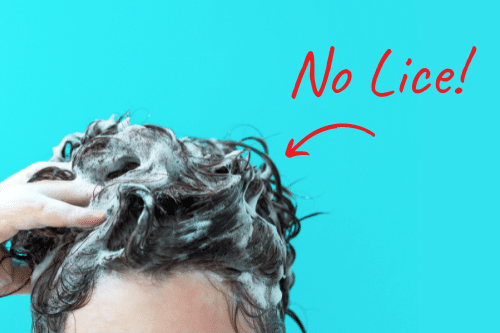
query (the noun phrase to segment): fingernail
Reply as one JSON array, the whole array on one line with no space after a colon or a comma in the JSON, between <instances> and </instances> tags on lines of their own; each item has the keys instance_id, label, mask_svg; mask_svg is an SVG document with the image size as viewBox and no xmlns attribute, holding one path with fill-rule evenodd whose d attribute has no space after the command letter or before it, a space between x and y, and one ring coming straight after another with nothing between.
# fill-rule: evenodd
<instances>
[{"instance_id":1,"label":"fingernail","mask_svg":"<svg viewBox=\"0 0 500 333\"><path fill-rule=\"evenodd\" d=\"M91 214L94 217L89 220L81 223L83 225L92 225L97 224L103 222L106 218L105 212L103 211L96 211Z\"/></svg>"}]
</instances>

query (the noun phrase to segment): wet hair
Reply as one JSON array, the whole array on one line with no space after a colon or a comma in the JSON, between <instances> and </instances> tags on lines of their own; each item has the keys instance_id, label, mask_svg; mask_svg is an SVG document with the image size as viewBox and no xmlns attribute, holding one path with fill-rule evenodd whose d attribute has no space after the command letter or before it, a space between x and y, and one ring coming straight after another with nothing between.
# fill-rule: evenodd
<instances>
[{"instance_id":1,"label":"wet hair","mask_svg":"<svg viewBox=\"0 0 500 333\"><path fill-rule=\"evenodd\" d=\"M107 211L107 221L94 228L45 228L21 231L11 239L10 256L26 263L33 269L41 268L39 276L33 277L31 298L32 332L63 332L68 313L88 304L97 278L104 272L134 270L153 277L165 277L176 270L188 267L217 274L227 287L226 299L229 303L231 323L236 332L238 311L256 332L285 332L284 319L287 314L305 331L301 321L289 307L290 291L294 283L292 268L295 258L295 251L290 241L299 233L302 219L297 218L292 192L281 184L280 174L270 157L265 139L251 136L240 141L190 138L177 139L171 130L155 125L144 125L155 137L169 139L178 164L177 173L169 175L170 181L159 187L149 186L147 179L138 179L114 186L105 186L92 200L116 199L116 209ZM65 143L56 160L64 160L66 144L71 146L73 167L78 163L84 149L100 149L98 143L106 144L110 136L119 132L124 115L117 120L97 121L90 124L84 135L77 135ZM77 177L72 171L49 167L34 174L28 182L44 180L71 181ZM251 153L260 156L264 163L257 167L251 163ZM125 173L137 166L128 164L117 173ZM257 149L250 145L251 140L261 145L262 149ZM100 243L99 247L88 245Z\"/></svg>"}]
</instances>

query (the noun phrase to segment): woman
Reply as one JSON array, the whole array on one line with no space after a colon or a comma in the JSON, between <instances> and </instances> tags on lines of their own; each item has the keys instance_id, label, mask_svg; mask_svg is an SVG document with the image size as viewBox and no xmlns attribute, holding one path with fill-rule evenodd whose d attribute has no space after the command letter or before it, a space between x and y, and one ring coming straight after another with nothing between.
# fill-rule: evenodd
<instances>
[{"instance_id":1,"label":"woman","mask_svg":"<svg viewBox=\"0 0 500 333\"><path fill-rule=\"evenodd\" d=\"M295 281L291 268L296 254L289 242L300 231L300 220L295 216L296 208L289 199L291 193L281 185L278 171L268 156L267 147L262 139L251 137L263 146L264 153L242 142L191 139L177 139L172 130L152 125L130 125L129 118L122 116L116 121L113 116L109 120L92 122L84 133L71 134L63 139L49 162L38 163L5 180L0 186L0 237L2 256L0 294L31 293L32 332L285 332L284 317L287 313L304 329L295 314L288 309L290 289ZM258 168L250 163L250 153L257 153L265 163ZM12 241L9 250L4 246L7 240Z\"/></svg>"}]
</instances>

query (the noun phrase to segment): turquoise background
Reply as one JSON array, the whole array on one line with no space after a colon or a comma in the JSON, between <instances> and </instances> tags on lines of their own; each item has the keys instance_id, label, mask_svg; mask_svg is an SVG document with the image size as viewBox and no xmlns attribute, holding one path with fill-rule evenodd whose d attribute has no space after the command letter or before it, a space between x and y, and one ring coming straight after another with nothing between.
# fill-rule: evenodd
<instances>
[{"instance_id":1,"label":"turquoise background","mask_svg":"<svg viewBox=\"0 0 500 333\"><path fill-rule=\"evenodd\" d=\"M132 123L151 123L173 128L177 135L224 138L230 130L232 140L259 133L246 125L253 125L268 138L271 154L280 169L285 184L304 178L291 188L296 193L300 217L321 210L331 214L304 221L301 233L293 243L298 252L295 267L296 283L291 292L291 305L310 332L500 332L499 225L498 91L498 6L492 1L196 1L174 2L86 1L76 5L65 2L5 1L0 2L0 139L2 151L1 180L35 162L49 159L53 148L66 134L84 131L89 122L132 110ZM28 296L14 296L0 299L1 332L27 332L31 326ZM295 100L290 96L308 50L315 53L317 82L320 86L330 46L336 46L329 81L320 99L313 95L307 72ZM336 123L350 123L368 128L376 134L374 138L358 130L342 128L320 134L300 147L311 154L288 159L283 153L291 137L297 142L318 127ZM377 87L382 91L395 90L395 94L381 99L371 92L371 80L380 59L388 48L393 49L382 71ZM430 89L418 95L411 92L411 79L423 66L431 70ZM334 75L347 67L353 75L349 88L336 95L330 88ZM455 71L448 94L439 94L435 88L435 78L446 67ZM473 45L478 48L462 85L459 78ZM404 93L398 93L399 84L404 73L410 75ZM292 320L286 319L287 332L300 332ZM463 87L462 95L454 94L455 87ZM404 64L409 56L414 62L408 67Z\"/></svg>"}]
</instances>

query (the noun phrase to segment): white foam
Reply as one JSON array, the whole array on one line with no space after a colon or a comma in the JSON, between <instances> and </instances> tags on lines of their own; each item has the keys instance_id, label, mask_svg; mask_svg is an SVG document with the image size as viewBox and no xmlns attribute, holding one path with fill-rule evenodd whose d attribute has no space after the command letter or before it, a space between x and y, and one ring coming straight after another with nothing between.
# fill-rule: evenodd
<instances>
[{"instance_id":1,"label":"white foam","mask_svg":"<svg viewBox=\"0 0 500 333\"><path fill-rule=\"evenodd\" d=\"M247 292L251 297L254 302L261 308L266 309L276 306L280 302L282 298L282 293L279 285L279 281L275 283L271 286L267 286L264 282L264 278L260 278L249 272L244 272L238 277L237 281L243 284ZM280 267L281 273L283 270L283 266Z\"/></svg>"},{"instance_id":2,"label":"white foam","mask_svg":"<svg viewBox=\"0 0 500 333\"><path fill-rule=\"evenodd\" d=\"M189 226L190 228L195 227L195 230L187 234L180 237L179 238L184 241L189 242L191 242L198 238L199 238L204 234L206 234L211 223L210 219L205 221L199 221L195 222Z\"/></svg>"}]
</instances>

